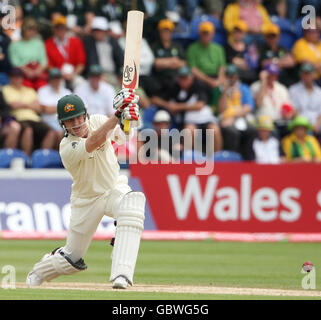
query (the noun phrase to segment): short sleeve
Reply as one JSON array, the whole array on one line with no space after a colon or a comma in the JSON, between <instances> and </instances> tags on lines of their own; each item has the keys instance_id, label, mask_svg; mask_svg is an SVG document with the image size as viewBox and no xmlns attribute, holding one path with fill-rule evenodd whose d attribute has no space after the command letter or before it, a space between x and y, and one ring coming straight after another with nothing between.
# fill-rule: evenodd
<instances>
[{"instance_id":1,"label":"short sleeve","mask_svg":"<svg viewBox=\"0 0 321 320\"><path fill-rule=\"evenodd\" d=\"M86 139L82 138L75 140L64 138L61 143L60 146L60 155L63 163L66 167L71 166L78 163L82 160L83 160L91 154L86 151Z\"/></svg>"},{"instance_id":2,"label":"short sleeve","mask_svg":"<svg viewBox=\"0 0 321 320\"><path fill-rule=\"evenodd\" d=\"M246 104L250 106L253 112L254 108L255 110L255 105L254 100L252 96L252 94L248 86L243 84L241 85L242 99L242 103L243 105Z\"/></svg>"},{"instance_id":3,"label":"short sleeve","mask_svg":"<svg viewBox=\"0 0 321 320\"><path fill-rule=\"evenodd\" d=\"M195 49L197 44L195 43L194 43L190 45L187 50L187 57L188 65L192 68L197 66L197 54L195 54Z\"/></svg>"},{"instance_id":4,"label":"short sleeve","mask_svg":"<svg viewBox=\"0 0 321 320\"><path fill-rule=\"evenodd\" d=\"M224 49L222 46L219 46L219 50L220 54L219 53L220 59L220 66L226 66L226 57Z\"/></svg>"},{"instance_id":5,"label":"short sleeve","mask_svg":"<svg viewBox=\"0 0 321 320\"><path fill-rule=\"evenodd\" d=\"M309 58L309 51L306 44L303 39L299 39L294 45L292 49L292 53L294 57L295 60L300 63L301 62L305 60L314 60L311 58Z\"/></svg>"}]
</instances>

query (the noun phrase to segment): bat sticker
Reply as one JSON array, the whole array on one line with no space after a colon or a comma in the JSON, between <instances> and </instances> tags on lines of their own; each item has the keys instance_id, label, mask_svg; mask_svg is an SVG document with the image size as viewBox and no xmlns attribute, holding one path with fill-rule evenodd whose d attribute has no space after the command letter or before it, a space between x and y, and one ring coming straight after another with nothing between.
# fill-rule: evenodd
<instances>
[{"instance_id":1,"label":"bat sticker","mask_svg":"<svg viewBox=\"0 0 321 320\"><path fill-rule=\"evenodd\" d=\"M127 65L126 66L123 75L123 86L126 88L130 88L134 89L136 85L137 79L137 70L135 62L134 63L134 68ZM131 80L131 75L134 70L134 74L132 79Z\"/></svg>"}]
</instances>

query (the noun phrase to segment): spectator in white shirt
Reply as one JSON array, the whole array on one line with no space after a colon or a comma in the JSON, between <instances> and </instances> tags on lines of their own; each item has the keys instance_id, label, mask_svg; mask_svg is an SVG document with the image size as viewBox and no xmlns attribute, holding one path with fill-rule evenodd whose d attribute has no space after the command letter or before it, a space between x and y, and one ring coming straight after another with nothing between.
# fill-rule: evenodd
<instances>
[{"instance_id":1,"label":"spectator in white shirt","mask_svg":"<svg viewBox=\"0 0 321 320\"><path fill-rule=\"evenodd\" d=\"M321 135L321 89L314 83L315 75L315 69L313 65L309 63L303 63L300 69L300 77L301 81L291 86L289 90L290 94L290 98L295 109L298 114L306 117L313 126L314 132L317 136Z\"/></svg>"},{"instance_id":2,"label":"spectator in white shirt","mask_svg":"<svg viewBox=\"0 0 321 320\"><path fill-rule=\"evenodd\" d=\"M63 78L61 73L58 68L53 68L49 70L49 80L48 84L42 87L38 91L38 99L41 106L42 113L41 115L44 122L45 122L56 131L58 139L57 143L59 144L63 136L63 131L57 119L57 101L62 97L72 92L63 86Z\"/></svg>"},{"instance_id":3,"label":"spectator in white shirt","mask_svg":"<svg viewBox=\"0 0 321 320\"><path fill-rule=\"evenodd\" d=\"M98 65L91 65L89 68L89 72L88 79L75 88L74 93L83 99L88 109L89 114L101 114L109 116L114 113L113 106L113 98L115 95L115 91L112 85L109 84L102 79L103 69Z\"/></svg>"},{"instance_id":4,"label":"spectator in white shirt","mask_svg":"<svg viewBox=\"0 0 321 320\"><path fill-rule=\"evenodd\" d=\"M258 137L254 139L252 147L253 148L254 158L257 163L264 164L277 164L284 160L283 159L284 154L281 147L279 140L273 136L271 134L274 129L274 125L271 117L265 115L261 115L258 119L257 124L257 129Z\"/></svg>"},{"instance_id":5,"label":"spectator in white shirt","mask_svg":"<svg viewBox=\"0 0 321 320\"><path fill-rule=\"evenodd\" d=\"M283 104L288 104L290 101L289 94L287 89L282 83L278 82L279 68L276 64L270 63L265 66L264 69L260 74L260 80L255 82L251 86L251 90L256 103L257 109L257 116L263 115L267 115L271 117L274 122L282 119L282 108Z\"/></svg>"},{"instance_id":6,"label":"spectator in white shirt","mask_svg":"<svg viewBox=\"0 0 321 320\"><path fill-rule=\"evenodd\" d=\"M114 39L110 34L110 27L106 18L98 16L93 18L91 27L92 29L90 34L82 39L86 53L86 62L87 67L96 64L100 65L103 71L104 76L108 82L116 88L120 88L120 77L122 74L122 70L124 58L124 52L120 47L117 39ZM85 72L88 73L88 69L86 68Z\"/></svg>"}]
</instances>

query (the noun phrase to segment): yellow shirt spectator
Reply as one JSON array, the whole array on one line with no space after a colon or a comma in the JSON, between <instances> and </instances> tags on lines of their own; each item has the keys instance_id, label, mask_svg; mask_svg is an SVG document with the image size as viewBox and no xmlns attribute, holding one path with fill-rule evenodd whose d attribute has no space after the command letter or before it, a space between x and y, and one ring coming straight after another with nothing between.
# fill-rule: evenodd
<instances>
[{"instance_id":1,"label":"yellow shirt spectator","mask_svg":"<svg viewBox=\"0 0 321 320\"><path fill-rule=\"evenodd\" d=\"M307 134L309 130L314 129L305 116L300 115L295 117L289 125L289 129L292 133L285 137L282 141L282 147L288 161L294 161L296 160L310 162L312 161L319 162L321 161L321 149L319 143L315 137Z\"/></svg>"},{"instance_id":2,"label":"yellow shirt spectator","mask_svg":"<svg viewBox=\"0 0 321 320\"><path fill-rule=\"evenodd\" d=\"M282 140L282 146L286 156L286 160L290 161L296 158L301 158L307 161L316 160L321 161L321 149L319 144L317 140L314 136L308 135L304 138L304 142L300 141L293 132Z\"/></svg>"},{"instance_id":3,"label":"yellow shirt spectator","mask_svg":"<svg viewBox=\"0 0 321 320\"><path fill-rule=\"evenodd\" d=\"M16 102L20 102L24 104L29 104L37 100L37 94L34 89L23 86L19 89L16 88L11 85L7 85L2 88L2 90L5 101L9 104ZM40 116L34 110L27 108L22 108L13 110L12 111L13 116L19 121L23 121L28 120L37 122L41 120Z\"/></svg>"},{"instance_id":4,"label":"yellow shirt spectator","mask_svg":"<svg viewBox=\"0 0 321 320\"><path fill-rule=\"evenodd\" d=\"M295 58L296 62L300 63L308 61L313 63L314 64L320 64L321 62L321 41L315 44L309 42L304 38L300 38L302 39L297 40L292 50L294 58Z\"/></svg>"},{"instance_id":5,"label":"yellow shirt spectator","mask_svg":"<svg viewBox=\"0 0 321 320\"><path fill-rule=\"evenodd\" d=\"M240 3L233 3L228 5L224 11L223 22L224 27L229 33L233 31L234 26L237 21L242 20L247 24L248 30L250 33L252 28L250 24L250 20L254 24L256 20L260 23L260 31L262 32L267 25L271 23L268 13L265 8L261 4L257 4L253 2L250 6L244 7L242 8Z\"/></svg>"}]
</instances>

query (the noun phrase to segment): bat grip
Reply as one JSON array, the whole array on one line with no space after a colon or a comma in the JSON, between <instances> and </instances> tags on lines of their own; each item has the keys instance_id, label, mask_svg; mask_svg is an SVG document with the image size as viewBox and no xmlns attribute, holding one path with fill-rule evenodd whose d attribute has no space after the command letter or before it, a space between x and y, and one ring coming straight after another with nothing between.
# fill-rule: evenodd
<instances>
[{"instance_id":1,"label":"bat grip","mask_svg":"<svg viewBox=\"0 0 321 320\"><path fill-rule=\"evenodd\" d=\"M124 119L124 123L123 126L124 124L123 131L127 134L128 134L130 130L130 121L126 119L125 121Z\"/></svg>"}]
</instances>

